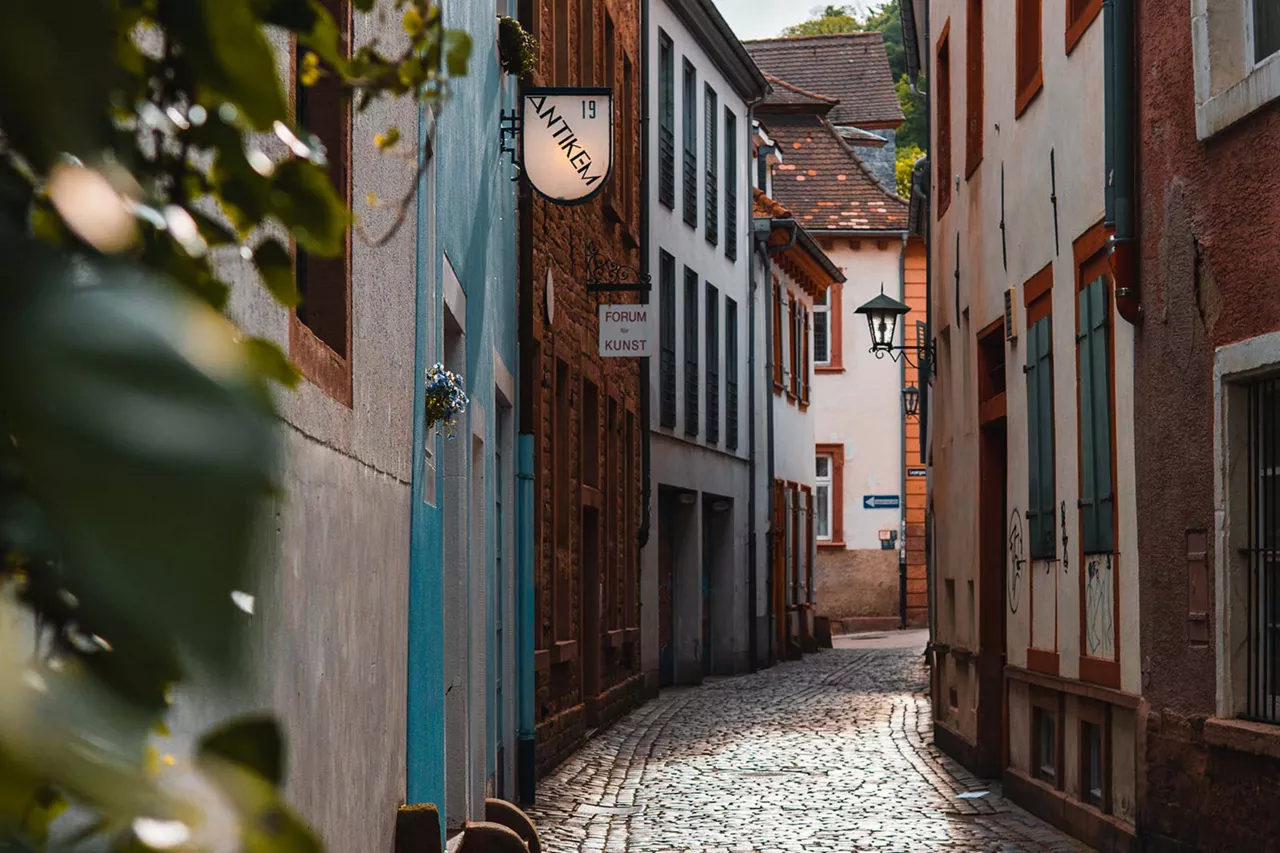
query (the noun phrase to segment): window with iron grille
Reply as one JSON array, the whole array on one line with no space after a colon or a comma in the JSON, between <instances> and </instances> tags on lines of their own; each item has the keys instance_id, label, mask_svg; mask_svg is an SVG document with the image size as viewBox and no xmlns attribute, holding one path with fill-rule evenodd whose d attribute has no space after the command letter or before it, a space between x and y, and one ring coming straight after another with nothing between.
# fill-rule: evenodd
<instances>
[{"instance_id":1,"label":"window with iron grille","mask_svg":"<svg viewBox=\"0 0 1280 853\"><path fill-rule=\"evenodd\" d=\"M819 301L815 300L812 319L813 329L813 361L815 365L828 365L830 361L829 330L829 311L830 289L824 291Z\"/></svg>"},{"instance_id":2,"label":"window with iron grille","mask_svg":"<svg viewBox=\"0 0 1280 853\"><path fill-rule=\"evenodd\" d=\"M738 184L737 133L737 116L726 107L724 120L725 148L724 156L725 194L725 256L731 260L736 261L737 255L737 190Z\"/></svg>"},{"instance_id":3,"label":"window with iron grille","mask_svg":"<svg viewBox=\"0 0 1280 853\"><path fill-rule=\"evenodd\" d=\"M675 191L674 165L675 161L674 134L674 53L672 39L660 29L659 37L659 202L670 209L674 209Z\"/></svg>"},{"instance_id":4,"label":"window with iron grille","mask_svg":"<svg viewBox=\"0 0 1280 853\"><path fill-rule=\"evenodd\" d=\"M1079 379L1081 470L1081 492L1079 503L1081 518L1083 553L1114 553L1114 497L1112 487L1112 429L1110 397L1110 369L1111 355L1108 337L1108 306L1110 301L1106 276L1100 276L1079 291L1077 344Z\"/></svg>"},{"instance_id":5,"label":"window with iron grille","mask_svg":"<svg viewBox=\"0 0 1280 853\"><path fill-rule=\"evenodd\" d=\"M699 349L698 345L699 333L699 300L698 287L699 279L697 273L685 266L684 344L685 366L685 430L688 435L694 436L698 435L699 419Z\"/></svg>"},{"instance_id":6,"label":"window with iron grille","mask_svg":"<svg viewBox=\"0 0 1280 853\"><path fill-rule=\"evenodd\" d=\"M664 251L660 251L659 276L660 344L660 425L671 429L676 426L676 309L675 260L673 256Z\"/></svg>"},{"instance_id":7,"label":"window with iron grille","mask_svg":"<svg viewBox=\"0 0 1280 853\"><path fill-rule=\"evenodd\" d=\"M718 443L720 438L720 422L719 347L720 340L719 319L719 293L717 288L707 282L705 300L705 316L706 330L705 334L706 366L705 374L707 407L706 420L706 439L708 443Z\"/></svg>"},{"instance_id":8,"label":"window with iron grille","mask_svg":"<svg viewBox=\"0 0 1280 853\"><path fill-rule=\"evenodd\" d=\"M718 161L719 133L718 98L716 92L708 85L704 94L705 148L705 235L707 242L713 245L717 244L719 237L719 199L717 165Z\"/></svg>"},{"instance_id":9,"label":"window with iron grille","mask_svg":"<svg viewBox=\"0 0 1280 853\"><path fill-rule=\"evenodd\" d=\"M698 175L696 70L686 57L683 67L683 184L683 216L685 223L694 228L697 228L697 193Z\"/></svg>"},{"instance_id":10,"label":"window with iron grille","mask_svg":"<svg viewBox=\"0 0 1280 853\"><path fill-rule=\"evenodd\" d=\"M1247 672L1246 679L1247 717L1265 722L1280 723L1280 539L1280 379L1274 377L1248 384L1247 455L1248 487L1246 500L1247 518Z\"/></svg>"},{"instance_id":11,"label":"window with iron grille","mask_svg":"<svg viewBox=\"0 0 1280 853\"><path fill-rule=\"evenodd\" d=\"M738 360L738 307L735 300L726 296L725 303L725 358L726 426L725 447L730 450L737 450L739 441Z\"/></svg>"},{"instance_id":12,"label":"window with iron grille","mask_svg":"<svg viewBox=\"0 0 1280 853\"><path fill-rule=\"evenodd\" d=\"M1055 519L1054 423L1051 315L1036 321L1027 331L1025 376L1027 385L1028 424L1028 452L1029 488L1026 518L1029 529L1029 554L1032 559L1052 559L1056 556Z\"/></svg>"}]
</instances>

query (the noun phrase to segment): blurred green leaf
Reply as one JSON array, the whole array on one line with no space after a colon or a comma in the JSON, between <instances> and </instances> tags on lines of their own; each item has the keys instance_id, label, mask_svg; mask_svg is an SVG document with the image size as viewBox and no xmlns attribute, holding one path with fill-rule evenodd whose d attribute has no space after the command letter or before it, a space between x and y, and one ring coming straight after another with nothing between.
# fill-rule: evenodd
<instances>
[{"instance_id":1,"label":"blurred green leaf","mask_svg":"<svg viewBox=\"0 0 1280 853\"><path fill-rule=\"evenodd\" d=\"M254 364L261 375L289 388L296 387L301 378L298 369L278 345L271 341L256 337L245 340L244 344L248 351L250 361Z\"/></svg>"},{"instance_id":2,"label":"blurred green leaf","mask_svg":"<svg viewBox=\"0 0 1280 853\"><path fill-rule=\"evenodd\" d=\"M345 203L337 194L325 170L309 161L291 159L278 165L271 181L273 189L270 198L270 213L291 232L301 247L323 257L338 257L343 251L350 215Z\"/></svg>"},{"instance_id":3,"label":"blurred green leaf","mask_svg":"<svg viewBox=\"0 0 1280 853\"><path fill-rule=\"evenodd\" d=\"M89 159L97 157L109 137L108 98L115 75L112 62L115 52L115 32L106 0L66 0L62 2L13 2L4 4L4 20L0 30L0 122L8 144L25 155L38 170L45 171L58 153L67 152Z\"/></svg>"},{"instance_id":4,"label":"blurred green leaf","mask_svg":"<svg viewBox=\"0 0 1280 853\"><path fill-rule=\"evenodd\" d=\"M172 285L134 267L87 258L70 259L32 241L5 233L0 240L0 388L0 405L16 439L23 467L54 520L69 577L88 624L118 648L128 644L144 668L172 645L225 673L232 662L238 613L230 599L231 590L244 589L261 498L272 485L273 415L264 405L263 385L226 319Z\"/></svg>"},{"instance_id":5,"label":"blurred green leaf","mask_svg":"<svg viewBox=\"0 0 1280 853\"><path fill-rule=\"evenodd\" d=\"M257 773L247 769L241 763L227 760L214 753L201 752L197 758L198 764L208 778L224 792L241 821L241 839L243 853L321 853L322 847L318 838L284 803L277 787Z\"/></svg>"},{"instance_id":6,"label":"blurred green leaf","mask_svg":"<svg viewBox=\"0 0 1280 853\"><path fill-rule=\"evenodd\" d=\"M274 121L287 120L288 114L277 71L274 55L248 0L163 0L160 19L181 44L195 76L208 100L224 99L238 106L252 126L260 131L269 129Z\"/></svg>"},{"instance_id":7,"label":"blurred green leaf","mask_svg":"<svg viewBox=\"0 0 1280 853\"><path fill-rule=\"evenodd\" d=\"M454 76L460 76L465 75L472 48L472 42L470 36L462 30L451 29L445 32L445 52L446 68L449 75Z\"/></svg>"},{"instance_id":8,"label":"blurred green leaf","mask_svg":"<svg viewBox=\"0 0 1280 853\"><path fill-rule=\"evenodd\" d=\"M266 715L241 718L227 723L201 737L198 746L198 753L201 758L216 756L243 766L274 785L279 786L284 782L284 744L279 727L274 718Z\"/></svg>"},{"instance_id":9,"label":"blurred green leaf","mask_svg":"<svg viewBox=\"0 0 1280 853\"><path fill-rule=\"evenodd\" d=\"M254 252L253 259L267 289L280 305L292 309L299 304L300 298L295 281L292 255L287 248L276 239L267 239Z\"/></svg>"},{"instance_id":10,"label":"blurred green leaf","mask_svg":"<svg viewBox=\"0 0 1280 853\"><path fill-rule=\"evenodd\" d=\"M188 211L195 221L200 234L211 247L222 245L235 244L240 243L240 237L233 229L224 225L215 218L205 214L191 206Z\"/></svg>"},{"instance_id":11,"label":"blurred green leaf","mask_svg":"<svg viewBox=\"0 0 1280 853\"><path fill-rule=\"evenodd\" d=\"M375 4L375 0L353 0L352 4L358 11L366 13L371 12Z\"/></svg>"}]
</instances>

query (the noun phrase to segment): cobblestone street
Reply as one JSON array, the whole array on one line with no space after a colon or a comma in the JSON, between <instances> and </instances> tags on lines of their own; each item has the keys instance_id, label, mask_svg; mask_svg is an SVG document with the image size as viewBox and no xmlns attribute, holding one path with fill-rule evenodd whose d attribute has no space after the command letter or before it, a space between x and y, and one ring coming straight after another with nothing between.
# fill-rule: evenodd
<instances>
[{"instance_id":1,"label":"cobblestone street","mask_svg":"<svg viewBox=\"0 0 1280 853\"><path fill-rule=\"evenodd\" d=\"M550 853L577 851L745 853L859 851L1084 851L1083 847L999 797L999 789L977 780L933 747L922 633L837 643L840 647L748 676L713 681L697 688L669 690L596 738L539 785L537 807L531 813ZM990 791L982 798L958 798L968 791Z\"/></svg>"}]
</instances>

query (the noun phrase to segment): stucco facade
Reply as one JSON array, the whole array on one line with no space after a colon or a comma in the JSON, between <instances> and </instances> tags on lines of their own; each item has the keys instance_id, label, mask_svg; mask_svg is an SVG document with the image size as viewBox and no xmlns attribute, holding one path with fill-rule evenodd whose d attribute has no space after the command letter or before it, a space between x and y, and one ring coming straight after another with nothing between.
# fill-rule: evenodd
<instances>
[{"instance_id":1,"label":"stucco facade","mask_svg":"<svg viewBox=\"0 0 1280 853\"><path fill-rule=\"evenodd\" d=\"M1255 380L1273 377L1280 361L1275 332L1280 329L1280 303L1274 291L1280 211L1275 141L1280 131L1280 108L1264 77L1277 63L1258 63L1255 75L1240 55L1240 4L1142 2L1138 7L1139 141L1143 154L1138 184L1142 323L1136 342L1134 415L1137 434L1138 532L1144 567L1140 586L1144 709L1140 752L1139 825L1145 850L1165 851L1265 849L1280 834L1280 819L1271 807L1280 770L1276 722L1245 722L1263 716L1239 692L1248 683L1249 633L1239 617L1248 606L1247 565L1240 556L1250 543L1241 523L1249 501L1236 478L1250 458L1239 400ZM1240 204L1244 186L1250 187L1246 209ZM1206 31L1210 14L1217 27Z\"/></svg>"},{"instance_id":2,"label":"stucco facade","mask_svg":"<svg viewBox=\"0 0 1280 853\"><path fill-rule=\"evenodd\" d=\"M1097 3L1071 17L1063 0L1019 4L1018 16L987 6L980 26L970 28L966 15L982 3L934 0L928 13L932 121L932 313L937 352L930 416L937 583L934 644L936 737L945 749L986 772L1003 771L1008 794L1107 850L1132 845L1136 812L1137 713L1142 675L1138 628L1138 562L1133 429L1133 327L1114 311L1104 218L1103 23ZM1083 515L1095 500L1099 506L1096 532ZM1095 475L1110 480L1101 491L1091 488Z\"/></svg>"}]
</instances>

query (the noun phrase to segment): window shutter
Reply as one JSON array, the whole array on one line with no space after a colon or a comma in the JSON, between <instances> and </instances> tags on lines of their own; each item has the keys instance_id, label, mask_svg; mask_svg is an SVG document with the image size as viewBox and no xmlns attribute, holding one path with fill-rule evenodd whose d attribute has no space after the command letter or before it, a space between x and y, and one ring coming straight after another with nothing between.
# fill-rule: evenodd
<instances>
[{"instance_id":1,"label":"window shutter","mask_svg":"<svg viewBox=\"0 0 1280 853\"><path fill-rule=\"evenodd\" d=\"M673 429L676 425L676 378L675 259L663 250L660 254L660 385L660 425Z\"/></svg>"},{"instance_id":2,"label":"window shutter","mask_svg":"<svg viewBox=\"0 0 1280 853\"><path fill-rule=\"evenodd\" d=\"M705 138L704 142L705 196L705 238L710 245L717 245L719 238L719 204L718 183L719 111L717 95L709 85L704 92L704 108Z\"/></svg>"},{"instance_id":3,"label":"window shutter","mask_svg":"<svg viewBox=\"0 0 1280 853\"><path fill-rule=\"evenodd\" d=\"M1095 474L1097 450L1095 446L1095 421L1093 383L1093 349L1091 345L1092 332L1090 288L1084 288L1078 294L1078 305L1080 330L1077 336L1080 380L1080 419L1082 459L1081 464L1081 493L1078 504L1081 515L1083 553L1095 553L1098 549L1098 500Z\"/></svg>"},{"instance_id":4,"label":"window shutter","mask_svg":"<svg viewBox=\"0 0 1280 853\"><path fill-rule=\"evenodd\" d=\"M1095 547L1098 552L1109 553L1115 550L1114 535L1111 457L1112 445L1109 388L1109 350L1107 315L1108 304L1106 278L1098 278L1085 289L1088 296L1090 325L1089 344L1090 349L1093 438L1095 454L1094 476L1096 507L1095 513L1097 532Z\"/></svg>"},{"instance_id":5,"label":"window shutter","mask_svg":"<svg viewBox=\"0 0 1280 853\"><path fill-rule=\"evenodd\" d=\"M1046 317L1039 322L1038 367L1038 390L1039 404L1038 421L1040 429L1039 455L1040 463L1040 501L1038 510L1041 520L1041 540L1038 553L1045 559L1052 559L1056 553L1055 535L1056 525L1053 390L1052 363L1052 338L1051 317Z\"/></svg>"},{"instance_id":6,"label":"window shutter","mask_svg":"<svg viewBox=\"0 0 1280 853\"><path fill-rule=\"evenodd\" d=\"M1026 376L1028 452L1028 493L1026 515L1029 536L1030 554L1033 558L1038 556L1036 550L1040 541L1040 469L1039 465L1041 432L1039 421L1039 392L1038 353L1039 339L1038 324L1028 331L1026 345L1026 365L1024 369Z\"/></svg>"},{"instance_id":7,"label":"window shutter","mask_svg":"<svg viewBox=\"0 0 1280 853\"><path fill-rule=\"evenodd\" d=\"M659 202L670 209L674 209L675 191L674 165L675 161L674 126L674 55L673 44L665 32L660 32L659 83Z\"/></svg>"},{"instance_id":8,"label":"window shutter","mask_svg":"<svg viewBox=\"0 0 1280 853\"><path fill-rule=\"evenodd\" d=\"M698 274L686 266L685 273L684 341L685 361L685 427L687 435L696 436L699 430L699 384L698 321L699 315Z\"/></svg>"}]
</instances>

